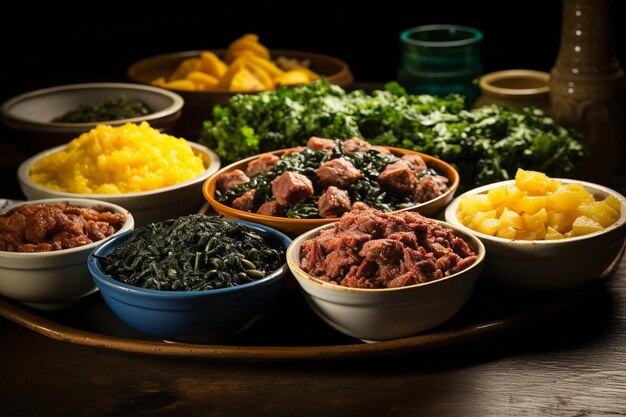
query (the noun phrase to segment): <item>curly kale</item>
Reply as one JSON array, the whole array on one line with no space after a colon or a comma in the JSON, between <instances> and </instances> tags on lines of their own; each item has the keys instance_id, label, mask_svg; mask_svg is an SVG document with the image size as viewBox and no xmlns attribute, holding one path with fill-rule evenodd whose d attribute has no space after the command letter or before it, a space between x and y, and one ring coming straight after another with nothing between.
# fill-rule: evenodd
<instances>
[{"instance_id":1,"label":"curly kale","mask_svg":"<svg viewBox=\"0 0 626 417\"><path fill-rule=\"evenodd\" d=\"M570 175L578 158L585 154L579 135L557 125L540 111L530 108L519 113L511 109L492 105L469 111L465 110L463 98L457 95L438 97L426 95L409 95L396 83L387 84L384 91L378 90L368 94L361 90L348 92L323 80L294 88L282 88L257 94L239 94L232 97L227 107L214 107L213 119L204 123L205 136L200 141L217 151L225 164L256 154L273 150L302 145L312 136L340 139L360 137L374 144L406 148L435 156L453 164L459 171L465 188L513 177L518 167L541 171L556 177Z\"/></svg>"}]
</instances>

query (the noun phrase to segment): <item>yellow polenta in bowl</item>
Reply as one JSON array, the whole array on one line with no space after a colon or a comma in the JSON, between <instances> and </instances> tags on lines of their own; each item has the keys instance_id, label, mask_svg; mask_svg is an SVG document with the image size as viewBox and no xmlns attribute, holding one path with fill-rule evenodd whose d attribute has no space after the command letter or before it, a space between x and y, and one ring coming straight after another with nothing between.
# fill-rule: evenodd
<instances>
[{"instance_id":1,"label":"yellow polenta in bowl","mask_svg":"<svg viewBox=\"0 0 626 417\"><path fill-rule=\"evenodd\" d=\"M159 132L144 122L138 125L128 124L118 127L100 125L63 146L50 149L34 156L24 162L18 170L18 177L22 190L28 199L75 197L99 199L123 206L130 211L139 225L197 212L203 202L201 187L204 180L220 167L219 157L212 151L200 145Z\"/></svg>"}]
</instances>

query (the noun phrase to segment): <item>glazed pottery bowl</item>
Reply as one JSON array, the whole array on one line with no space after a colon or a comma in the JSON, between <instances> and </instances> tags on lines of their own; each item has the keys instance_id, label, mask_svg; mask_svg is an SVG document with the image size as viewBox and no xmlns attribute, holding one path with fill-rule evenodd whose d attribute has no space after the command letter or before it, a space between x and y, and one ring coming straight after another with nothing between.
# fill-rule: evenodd
<instances>
[{"instance_id":1,"label":"glazed pottery bowl","mask_svg":"<svg viewBox=\"0 0 626 417\"><path fill-rule=\"evenodd\" d=\"M549 84L550 74L546 72L522 69L507 70L492 72L481 77L479 83L481 95L473 106L476 108L491 104L496 104L502 106L506 106L521 110L527 107L535 107L545 112L549 112L550 103L549 100Z\"/></svg>"},{"instance_id":2,"label":"glazed pottery bowl","mask_svg":"<svg viewBox=\"0 0 626 417\"><path fill-rule=\"evenodd\" d=\"M142 288L123 283L104 273L98 257L106 256L131 236L130 232L118 236L95 249L89 257L88 264L89 270L106 303L117 316L129 326L145 334L158 339L193 342L219 339L233 335L244 330L260 319L270 310L288 272L287 264L259 280L237 286L211 290L195 291L162 291ZM243 224L262 236L270 246L286 248L291 241L287 236L271 228L246 222L227 220Z\"/></svg>"},{"instance_id":3,"label":"glazed pottery bowl","mask_svg":"<svg viewBox=\"0 0 626 417\"><path fill-rule=\"evenodd\" d=\"M287 262L292 273L296 279L308 304L319 317L331 327L349 336L367 341L382 341L412 336L438 326L449 320L459 312L468 300L474 288L476 280L481 271L486 249L477 238L441 221L433 221L450 228L454 234L464 240L477 256L476 261L464 270L444 278L424 283L396 288L368 289L346 287L321 280L307 273L300 267L302 242L315 238L323 230L331 228L335 225L325 225L306 232L294 240L287 250Z\"/></svg>"},{"instance_id":4,"label":"glazed pottery bowl","mask_svg":"<svg viewBox=\"0 0 626 417\"><path fill-rule=\"evenodd\" d=\"M520 290L540 291L561 290L583 286L599 276L621 255L626 238L626 198L612 189L597 184L569 179L557 179L564 184L581 184L597 201L613 195L620 202L621 212L619 220L601 231L585 235L555 240L522 240L508 239L477 232L462 224L457 216L460 200L463 195L483 194L494 188L514 184L514 180L497 182L471 190L453 200L445 210L445 220L464 232L474 234L483 242L487 251L484 271L480 283L487 285L495 285Z\"/></svg>"},{"instance_id":5,"label":"glazed pottery bowl","mask_svg":"<svg viewBox=\"0 0 626 417\"><path fill-rule=\"evenodd\" d=\"M184 102L180 96L174 92L152 86L124 83L88 83L59 86L29 92L13 98L3 103L1 108L2 118L5 124L21 133L27 138L29 150L38 151L63 144L95 127L99 123L118 126L128 123L148 122L153 128L170 133L180 118ZM150 111L147 115L135 118L87 123L68 123L52 122L53 119L79 107L83 104L96 104L107 98L118 98L122 96L143 102Z\"/></svg>"},{"instance_id":6,"label":"glazed pottery bowl","mask_svg":"<svg viewBox=\"0 0 626 417\"><path fill-rule=\"evenodd\" d=\"M219 175L239 169L245 171L249 163L257 159L260 155L256 155L226 166L207 179L203 187L204 196L214 210L218 213L228 218L245 220L267 225L277 229L291 236L295 236L312 229L327 224L335 222L338 218L300 219L274 216L270 216L238 210L217 201L215 193L217 179ZM398 148L386 147L394 155L399 156L415 154L421 156L429 168L434 168L439 174L449 178L448 190L440 196L426 202L417 204L401 211L409 210L418 212L426 216L433 217L443 210L453 198L455 192L458 187L460 178L457 172L452 166L441 160L428 155ZM275 151L270 153L279 156L291 152L294 148Z\"/></svg>"},{"instance_id":7,"label":"glazed pottery bowl","mask_svg":"<svg viewBox=\"0 0 626 417\"><path fill-rule=\"evenodd\" d=\"M29 253L0 251L0 294L6 297L17 300L31 307L46 310L55 310L70 306L78 302L84 297L97 290L90 276L87 266L87 257L93 249L103 242L98 241L83 246L55 251ZM111 238L133 229L134 225L133 216L123 207L103 201L73 198L61 198L37 200L17 204L4 208L3 213L23 204L50 204L67 203L74 206L83 207L101 206L107 210L116 213L123 213L126 217L126 222Z\"/></svg>"},{"instance_id":8,"label":"glazed pottery bowl","mask_svg":"<svg viewBox=\"0 0 626 417\"><path fill-rule=\"evenodd\" d=\"M211 118L212 114L212 108L216 105L226 105L231 97L236 93L224 91L212 91L200 92L176 90L185 100L184 111L176 131L180 135L189 139L199 138L202 133L202 122ZM180 63L186 59L200 56L202 50L194 50L160 55L147 58L134 63L127 70L128 77L135 82L146 84L150 84L158 78L163 77L167 79L176 69ZM322 54L288 50L271 50L270 52L273 58L282 56L302 61L306 60L310 62L309 68L320 75L326 77L329 82L344 87L351 86L353 77L347 64L342 60ZM226 50L211 50L221 57L225 55Z\"/></svg>"},{"instance_id":9,"label":"glazed pottery bowl","mask_svg":"<svg viewBox=\"0 0 626 417\"><path fill-rule=\"evenodd\" d=\"M199 175L185 182L153 190L140 192L120 194L82 194L70 193L54 190L35 183L31 180L29 175L31 167L46 156L65 149L66 145L59 146L37 154L23 162L18 169L18 181L23 192L29 200L47 198L84 198L95 199L121 205L129 210L134 216L137 226L195 213L199 210L205 201L202 195L202 187L204 182L210 175L218 170L220 165L220 159L213 151L199 144L189 142L195 154L202 157L206 170Z\"/></svg>"}]
</instances>

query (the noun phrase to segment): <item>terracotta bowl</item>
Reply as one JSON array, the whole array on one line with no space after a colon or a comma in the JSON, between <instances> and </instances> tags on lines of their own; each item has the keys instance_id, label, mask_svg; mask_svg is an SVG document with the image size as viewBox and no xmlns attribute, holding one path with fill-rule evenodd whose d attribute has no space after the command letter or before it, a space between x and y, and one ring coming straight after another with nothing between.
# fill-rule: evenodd
<instances>
[{"instance_id":1,"label":"terracotta bowl","mask_svg":"<svg viewBox=\"0 0 626 417\"><path fill-rule=\"evenodd\" d=\"M198 138L202 133L202 122L212 117L212 108L216 105L227 105L230 98L236 93L230 92L197 92L176 90L176 92L184 98L185 102L183 114L177 126L176 131L180 136L190 139ZM202 51L196 50L159 55L147 58L134 63L127 69L127 75L132 81L145 84L151 84L156 78L163 77L168 78L183 60L193 57L199 57ZM271 56L276 57L283 56L300 60L310 60L310 69L327 78L329 82L344 87L351 85L353 81L353 76L347 64L342 60L326 55L299 51L283 50L270 50ZM225 56L225 50L211 50L220 56Z\"/></svg>"},{"instance_id":2,"label":"terracotta bowl","mask_svg":"<svg viewBox=\"0 0 626 417\"><path fill-rule=\"evenodd\" d=\"M258 158L258 154L222 168L206 180L203 186L203 194L213 209L226 218L233 219L245 220L266 225L281 231L291 236L296 236L320 226L335 222L339 218L299 219L264 215L238 210L217 201L215 197L216 179L221 174L238 169L245 171L248 163ZM421 156L429 167L434 169L441 175L446 176L449 180L449 189L443 194L436 198L426 202L420 203L400 211L412 210L426 216L433 217L443 210L452 199L459 184L459 174L452 166L441 160L425 154L399 148L387 147L394 155L399 156L407 154L416 154ZM270 152L279 156L293 148Z\"/></svg>"}]
</instances>

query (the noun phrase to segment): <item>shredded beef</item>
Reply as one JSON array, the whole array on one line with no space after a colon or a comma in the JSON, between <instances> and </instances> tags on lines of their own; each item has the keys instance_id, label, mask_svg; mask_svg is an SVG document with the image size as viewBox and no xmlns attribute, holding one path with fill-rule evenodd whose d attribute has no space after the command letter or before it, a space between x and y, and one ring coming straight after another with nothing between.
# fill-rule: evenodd
<instances>
[{"instance_id":1,"label":"shredded beef","mask_svg":"<svg viewBox=\"0 0 626 417\"><path fill-rule=\"evenodd\" d=\"M323 230L316 238L303 242L300 255L300 265L303 270L320 279L348 287L367 288L392 288L428 282L446 277L465 269L475 262L476 256L464 240L454 235L451 230L415 212L387 213L358 206L359 210L348 212L330 229Z\"/></svg>"}]
</instances>

